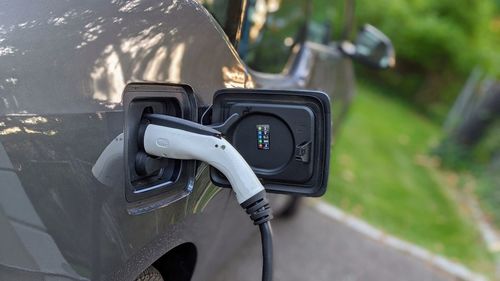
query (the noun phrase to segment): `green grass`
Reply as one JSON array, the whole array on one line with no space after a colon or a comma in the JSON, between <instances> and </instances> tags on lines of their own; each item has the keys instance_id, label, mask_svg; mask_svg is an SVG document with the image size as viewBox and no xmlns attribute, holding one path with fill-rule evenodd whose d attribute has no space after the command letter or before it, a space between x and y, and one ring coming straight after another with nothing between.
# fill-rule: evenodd
<instances>
[{"instance_id":1,"label":"green grass","mask_svg":"<svg viewBox=\"0 0 500 281\"><path fill-rule=\"evenodd\" d=\"M333 147L329 187L325 199L379 227L392 234L425 247L432 251L463 263L475 270L490 274L493 270L492 257L488 253L475 226L451 198L444 185L444 176L433 163L432 159L426 156L432 144L439 140L441 128L413 111L410 107L381 94L381 89L361 84L348 119L341 129L337 142Z\"/></svg>"}]
</instances>

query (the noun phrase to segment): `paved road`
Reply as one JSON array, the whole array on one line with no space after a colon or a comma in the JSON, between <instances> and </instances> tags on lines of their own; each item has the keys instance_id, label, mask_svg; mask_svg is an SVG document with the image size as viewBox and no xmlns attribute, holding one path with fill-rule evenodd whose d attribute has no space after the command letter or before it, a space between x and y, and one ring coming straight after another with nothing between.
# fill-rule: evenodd
<instances>
[{"instance_id":1,"label":"paved road","mask_svg":"<svg viewBox=\"0 0 500 281\"><path fill-rule=\"evenodd\" d=\"M437 281L454 280L453 278L421 261L363 236L342 224L320 214L310 207L304 207L298 215L293 219L281 221L275 221L273 225L275 246L275 281L329 281L336 280L345 281L364 280L385 281L394 280ZM258 235L254 235L246 244L218 275L215 280L220 281L228 280L251 281L260 280L261 269L260 242Z\"/></svg>"}]
</instances>

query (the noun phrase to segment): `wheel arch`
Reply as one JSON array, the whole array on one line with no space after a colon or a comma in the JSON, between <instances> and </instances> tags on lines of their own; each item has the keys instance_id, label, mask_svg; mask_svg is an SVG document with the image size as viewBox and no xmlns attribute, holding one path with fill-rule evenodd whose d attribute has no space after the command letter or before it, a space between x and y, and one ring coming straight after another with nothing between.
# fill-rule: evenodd
<instances>
[{"instance_id":1,"label":"wheel arch","mask_svg":"<svg viewBox=\"0 0 500 281\"><path fill-rule=\"evenodd\" d=\"M189 242L185 242L173 248L166 253L158 259L152 264L161 274L165 280L189 281L193 275L197 260L198 251L194 243Z\"/></svg>"}]
</instances>

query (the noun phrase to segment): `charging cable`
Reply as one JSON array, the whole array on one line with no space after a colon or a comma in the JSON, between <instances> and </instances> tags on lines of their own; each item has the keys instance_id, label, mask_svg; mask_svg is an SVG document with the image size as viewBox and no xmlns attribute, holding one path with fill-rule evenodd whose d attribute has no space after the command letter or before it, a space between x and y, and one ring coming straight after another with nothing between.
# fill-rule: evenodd
<instances>
[{"instance_id":1,"label":"charging cable","mask_svg":"<svg viewBox=\"0 0 500 281\"><path fill-rule=\"evenodd\" d=\"M255 224L259 226L261 236L263 260L262 281L271 281L273 274L273 255L272 232L270 222L272 214L266 195L265 189L249 165L235 148L223 138L220 132L209 127L190 121L170 116L158 114L147 114L142 121L139 139L140 144L148 154L160 157L185 160L201 160L216 168L229 180L238 202L246 211Z\"/></svg>"}]
</instances>

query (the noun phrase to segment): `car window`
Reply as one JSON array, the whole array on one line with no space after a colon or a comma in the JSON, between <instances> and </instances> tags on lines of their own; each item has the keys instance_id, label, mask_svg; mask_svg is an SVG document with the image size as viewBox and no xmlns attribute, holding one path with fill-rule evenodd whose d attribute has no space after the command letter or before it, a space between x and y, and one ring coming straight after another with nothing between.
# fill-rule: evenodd
<instances>
[{"instance_id":1,"label":"car window","mask_svg":"<svg viewBox=\"0 0 500 281\"><path fill-rule=\"evenodd\" d=\"M354 12L355 0L330 0L326 1L322 0L312 0L312 15L311 22L313 25L312 29L319 29L319 27L328 29L328 39L335 41L348 39L351 36L354 25ZM320 39L324 41L325 37Z\"/></svg>"},{"instance_id":2,"label":"car window","mask_svg":"<svg viewBox=\"0 0 500 281\"><path fill-rule=\"evenodd\" d=\"M325 2L321 0L216 0L199 0L212 15L223 29L237 50L240 56L251 69L268 73L281 73L289 59L292 47L305 40L328 44L330 40L346 39L352 27L352 15L354 0L333 0ZM243 13L243 24L241 22Z\"/></svg>"},{"instance_id":3,"label":"car window","mask_svg":"<svg viewBox=\"0 0 500 281\"><path fill-rule=\"evenodd\" d=\"M222 28L234 46L237 47L238 42L241 30L241 26L242 14L244 11L244 0L198 0L212 15Z\"/></svg>"},{"instance_id":4,"label":"car window","mask_svg":"<svg viewBox=\"0 0 500 281\"><path fill-rule=\"evenodd\" d=\"M291 49L296 43L304 39L309 8L309 1L305 0L288 0L284 1L276 0L248 0L241 35L238 51L240 55L250 68L259 71L271 73L278 73L282 71L289 57Z\"/></svg>"}]
</instances>

